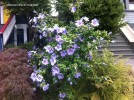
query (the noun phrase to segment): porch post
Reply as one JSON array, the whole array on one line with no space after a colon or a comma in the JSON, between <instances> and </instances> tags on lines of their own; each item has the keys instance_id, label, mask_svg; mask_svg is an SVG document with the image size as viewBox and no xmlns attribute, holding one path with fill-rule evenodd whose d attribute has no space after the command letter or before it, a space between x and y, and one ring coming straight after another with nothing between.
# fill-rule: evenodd
<instances>
[{"instance_id":1,"label":"porch post","mask_svg":"<svg viewBox=\"0 0 134 100\"><path fill-rule=\"evenodd\" d=\"M25 24L24 33L24 43L27 43L27 26Z\"/></svg>"},{"instance_id":2,"label":"porch post","mask_svg":"<svg viewBox=\"0 0 134 100\"><path fill-rule=\"evenodd\" d=\"M125 1L123 0L119 0L123 3Z\"/></svg>"},{"instance_id":3,"label":"porch post","mask_svg":"<svg viewBox=\"0 0 134 100\"><path fill-rule=\"evenodd\" d=\"M129 0L125 0L126 5L125 3L126 7L126 10L129 10Z\"/></svg>"},{"instance_id":4,"label":"porch post","mask_svg":"<svg viewBox=\"0 0 134 100\"><path fill-rule=\"evenodd\" d=\"M3 34L0 34L0 51L4 50L3 49Z\"/></svg>"},{"instance_id":5,"label":"porch post","mask_svg":"<svg viewBox=\"0 0 134 100\"><path fill-rule=\"evenodd\" d=\"M15 24L14 33L14 45L17 46L17 32L16 29L17 31L17 26Z\"/></svg>"}]
</instances>

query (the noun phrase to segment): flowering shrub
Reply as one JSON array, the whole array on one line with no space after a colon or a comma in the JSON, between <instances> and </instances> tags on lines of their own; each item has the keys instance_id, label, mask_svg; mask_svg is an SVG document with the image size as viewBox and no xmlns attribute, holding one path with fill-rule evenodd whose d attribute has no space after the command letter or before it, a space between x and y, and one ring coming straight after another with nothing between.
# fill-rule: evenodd
<instances>
[{"instance_id":1,"label":"flowering shrub","mask_svg":"<svg viewBox=\"0 0 134 100\"><path fill-rule=\"evenodd\" d=\"M90 77L91 70L92 66L91 67L92 61L92 51L96 50L101 44L100 41L108 39L110 37L108 33L105 31L101 31L93 29L99 25L99 21L96 19L90 20L86 17L82 17L82 18L77 20L74 22L70 22L70 26L61 26L57 24L56 24L46 16L42 15L44 17L42 18L36 17L30 21L34 22L34 26L37 30L39 34L38 37L40 39L45 39L45 43L40 45L44 46L42 49L39 44L39 48L37 45L33 48L33 51L29 51L28 54L30 60L29 62L32 67L33 65L34 72L32 73L30 78L32 79L35 84L36 87L41 89L44 91L45 97L47 100L60 98L61 99L77 100L78 97L82 87L81 83L82 83L92 77L93 76ZM49 22L51 21L52 23Z\"/></svg>"}]
</instances>

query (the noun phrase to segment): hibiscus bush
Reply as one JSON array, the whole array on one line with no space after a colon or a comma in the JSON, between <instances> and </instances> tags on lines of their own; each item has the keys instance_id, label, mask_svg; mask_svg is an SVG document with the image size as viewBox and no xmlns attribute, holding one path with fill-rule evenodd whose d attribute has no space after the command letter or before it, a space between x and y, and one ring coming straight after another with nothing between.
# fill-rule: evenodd
<instances>
[{"instance_id":1,"label":"hibiscus bush","mask_svg":"<svg viewBox=\"0 0 134 100\"><path fill-rule=\"evenodd\" d=\"M34 27L36 27L39 39L45 39L45 40L44 44L35 46L33 51L29 51L28 54L30 58L30 65L32 65L35 71L31 74L31 78L38 88L42 88L42 90L48 95L45 95L48 100L52 98L62 98L60 99L67 98L72 98L76 99L78 94L73 92L72 90L75 89L75 90L79 89L77 85L87 79L87 74L90 73L90 64L92 61L92 50L93 50L97 49L100 44L100 40L108 39L109 37L108 33L105 31L94 30L94 27L96 27L99 25L99 21L96 19L91 20L91 21L86 17L82 17L81 19L77 20L74 22L70 22L70 26L61 26L57 24L51 23L48 24L48 20L49 21L47 16L42 18L38 17L41 15L33 19L34 23ZM56 96L51 96L51 95L55 95ZM45 21L41 20L45 19ZM40 21L40 24L36 24L39 23Z\"/></svg>"},{"instance_id":2,"label":"hibiscus bush","mask_svg":"<svg viewBox=\"0 0 134 100\"><path fill-rule=\"evenodd\" d=\"M44 94L42 99L49 100L74 100L91 99L95 96L94 95L95 92L98 97L102 97L102 100L108 100L108 95L115 96L119 97L117 96L119 95L113 95L107 92L106 98L105 95L105 88L103 88L103 85L105 85L106 89L110 88L112 92L117 90L115 86L114 88L114 80L113 82L111 81L119 77L113 77L109 75L112 73L105 74L103 71L103 67L113 67L110 65L114 63L115 62L108 63L104 63L107 61L103 60L100 62L96 57L92 56L98 48L101 47L101 41L109 41L110 35L111 34L105 31L101 31L96 29L99 25L99 20L95 19L93 19L89 20L89 18L85 16L81 18L76 18L76 21L70 23L69 25L65 26L61 22L57 23L56 22L52 17L46 14L41 14L40 12L39 16L35 17L32 19L30 21L37 32L35 35L35 45L33 48L33 50L28 52L29 60L29 65L33 67L33 72L30 77L32 81L33 81L38 93L40 90L40 94ZM77 10L73 7L70 11L74 13ZM102 71L98 72L97 71L97 67L98 69L101 65ZM121 93L121 90L119 89L118 93ZM111 99L110 97L110 100L118 100L116 99ZM117 71L113 69L112 71ZM112 61L114 60L109 60ZM98 99L93 99L96 100Z\"/></svg>"}]
</instances>

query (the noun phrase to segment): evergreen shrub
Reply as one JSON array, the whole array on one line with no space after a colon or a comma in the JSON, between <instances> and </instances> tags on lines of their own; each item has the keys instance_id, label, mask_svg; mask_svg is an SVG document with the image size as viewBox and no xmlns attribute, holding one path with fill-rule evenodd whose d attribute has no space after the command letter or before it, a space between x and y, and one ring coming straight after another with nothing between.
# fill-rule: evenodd
<instances>
[{"instance_id":1,"label":"evergreen shrub","mask_svg":"<svg viewBox=\"0 0 134 100\"><path fill-rule=\"evenodd\" d=\"M74 0L73 4L72 1L73 0L56 0L58 1L57 6L57 11L59 11L59 19L65 22L66 23L67 23L71 20L74 20L76 16L73 15L76 15L82 17L82 16L86 16L90 18L90 20L94 18L97 18L100 22L100 27L99 25L98 29L103 30L107 30L105 31L112 32L114 34L116 34L119 30L119 28L123 25L125 24L122 22L124 17L124 6L122 2L120 1L122 0ZM72 6L77 6L78 10L77 8L77 13L75 14L70 13L68 8L70 7L70 10Z\"/></svg>"}]
</instances>

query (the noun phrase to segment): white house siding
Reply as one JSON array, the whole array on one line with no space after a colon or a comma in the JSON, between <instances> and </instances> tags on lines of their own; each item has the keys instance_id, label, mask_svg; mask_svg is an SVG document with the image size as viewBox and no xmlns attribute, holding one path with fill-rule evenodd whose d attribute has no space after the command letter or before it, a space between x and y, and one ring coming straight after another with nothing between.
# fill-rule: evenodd
<instances>
[{"instance_id":1,"label":"white house siding","mask_svg":"<svg viewBox=\"0 0 134 100\"><path fill-rule=\"evenodd\" d=\"M130 10L132 11L125 11L125 15L126 15L124 19L125 22L132 23L134 24L134 10Z\"/></svg>"}]
</instances>

